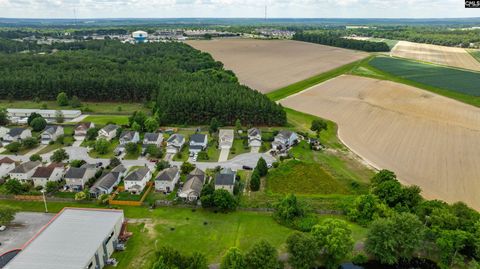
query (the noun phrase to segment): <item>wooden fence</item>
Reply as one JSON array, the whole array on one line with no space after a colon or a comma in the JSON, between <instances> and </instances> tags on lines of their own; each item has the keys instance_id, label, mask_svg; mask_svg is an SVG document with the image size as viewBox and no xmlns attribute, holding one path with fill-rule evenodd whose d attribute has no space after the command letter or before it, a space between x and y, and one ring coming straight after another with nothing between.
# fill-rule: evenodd
<instances>
[{"instance_id":1,"label":"wooden fence","mask_svg":"<svg viewBox=\"0 0 480 269\"><path fill-rule=\"evenodd\" d=\"M148 181L147 186L148 187L139 201L131 201L115 200L115 198L117 195L119 190L110 196L109 200L109 204L112 205L132 206L142 206L144 201L154 186L154 182L149 182Z\"/></svg>"}]
</instances>

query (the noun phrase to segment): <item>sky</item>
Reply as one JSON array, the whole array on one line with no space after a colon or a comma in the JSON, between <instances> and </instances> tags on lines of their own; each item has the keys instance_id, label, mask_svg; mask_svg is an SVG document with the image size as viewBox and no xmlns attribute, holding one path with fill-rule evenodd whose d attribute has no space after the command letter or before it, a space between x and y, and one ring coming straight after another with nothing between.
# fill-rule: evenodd
<instances>
[{"instance_id":1,"label":"sky","mask_svg":"<svg viewBox=\"0 0 480 269\"><path fill-rule=\"evenodd\" d=\"M445 18L480 17L480 9L464 9L465 0L291 0L156 0L0 0L0 17L13 18L75 18L136 18L250 18L260 18L264 17L266 3L268 17L273 18Z\"/></svg>"}]
</instances>

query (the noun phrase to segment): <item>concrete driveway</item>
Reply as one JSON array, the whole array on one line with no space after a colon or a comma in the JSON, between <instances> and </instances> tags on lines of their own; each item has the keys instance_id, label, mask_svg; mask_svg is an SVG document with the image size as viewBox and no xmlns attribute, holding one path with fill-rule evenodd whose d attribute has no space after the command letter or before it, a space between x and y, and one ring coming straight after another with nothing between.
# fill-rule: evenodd
<instances>
[{"instance_id":1,"label":"concrete driveway","mask_svg":"<svg viewBox=\"0 0 480 269\"><path fill-rule=\"evenodd\" d=\"M260 147L251 147L251 153L259 153L260 149Z\"/></svg>"},{"instance_id":2,"label":"concrete driveway","mask_svg":"<svg viewBox=\"0 0 480 269\"><path fill-rule=\"evenodd\" d=\"M223 148L220 153L218 162L226 162L228 159L230 149Z\"/></svg>"},{"instance_id":3,"label":"concrete driveway","mask_svg":"<svg viewBox=\"0 0 480 269\"><path fill-rule=\"evenodd\" d=\"M1 244L0 249L0 253L2 254L13 249L17 249L20 248L38 232L44 226L53 218L54 214L26 212L17 213L13 222L9 225L5 231L0 232L0 240Z\"/></svg>"}]
</instances>

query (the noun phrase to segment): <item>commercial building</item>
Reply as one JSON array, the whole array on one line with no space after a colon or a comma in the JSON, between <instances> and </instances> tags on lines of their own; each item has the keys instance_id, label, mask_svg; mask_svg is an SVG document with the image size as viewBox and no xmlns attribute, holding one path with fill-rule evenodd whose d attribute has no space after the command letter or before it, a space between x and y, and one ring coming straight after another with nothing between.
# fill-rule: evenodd
<instances>
[{"instance_id":1,"label":"commercial building","mask_svg":"<svg viewBox=\"0 0 480 269\"><path fill-rule=\"evenodd\" d=\"M34 112L40 115L48 121L50 122L54 122L57 115L57 110L53 110L31 109L18 109L11 108L7 109L10 120L14 123L26 123L27 118ZM60 110L64 117L65 121L69 121L82 115L81 110Z\"/></svg>"},{"instance_id":2,"label":"commercial building","mask_svg":"<svg viewBox=\"0 0 480 269\"><path fill-rule=\"evenodd\" d=\"M121 234L124 221L124 216L123 211L117 210L87 209L65 208L56 215L47 225L24 246L21 250L4 268L7 269L30 269L34 268L57 269L100 269L104 267L114 251L117 247L118 239Z\"/></svg>"}]
</instances>

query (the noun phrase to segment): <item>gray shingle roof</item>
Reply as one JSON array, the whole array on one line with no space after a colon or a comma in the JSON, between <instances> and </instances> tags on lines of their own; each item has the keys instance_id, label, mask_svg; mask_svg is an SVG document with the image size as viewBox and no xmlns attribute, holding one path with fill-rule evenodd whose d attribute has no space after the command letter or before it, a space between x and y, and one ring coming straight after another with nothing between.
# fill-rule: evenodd
<instances>
[{"instance_id":1,"label":"gray shingle roof","mask_svg":"<svg viewBox=\"0 0 480 269\"><path fill-rule=\"evenodd\" d=\"M116 183L118 179L116 175L113 173L108 173L101 178L94 184L92 188L96 188L100 187L107 190L113 187Z\"/></svg>"},{"instance_id":2,"label":"gray shingle roof","mask_svg":"<svg viewBox=\"0 0 480 269\"><path fill-rule=\"evenodd\" d=\"M23 163L18 166L11 171L9 172L12 173L25 173L32 170L33 169L41 164L41 162L37 161L30 161Z\"/></svg>"},{"instance_id":3,"label":"gray shingle roof","mask_svg":"<svg viewBox=\"0 0 480 269\"><path fill-rule=\"evenodd\" d=\"M190 141L193 142L197 143L201 143L205 142L206 138L206 135L204 134L194 134L190 137Z\"/></svg>"},{"instance_id":4,"label":"gray shingle roof","mask_svg":"<svg viewBox=\"0 0 480 269\"><path fill-rule=\"evenodd\" d=\"M120 139L125 140L132 140L134 137L136 133L135 131L123 131L120 137Z\"/></svg>"},{"instance_id":5,"label":"gray shingle roof","mask_svg":"<svg viewBox=\"0 0 480 269\"><path fill-rule=\"evenodd\" d=\"M125 181L141 181L146 175L150 170L149 169L145 167L142 167L129 174L124 180Z\"/></svg>"},{"instance_id":6,"label":"gray shingle roof","mask_svg":"<svg viewBox=\"0 0 480 269\"><path fill-rule=\"evenodd\" d=\"M87 168L81 167L82 168L71 167L66 173L64 178L77 179L83 178L84 175L87 170Z\"/></svg>"},{"instance_id":7,"label":"gray shingle roof","mask_svg":"<svg viewBox=\"0 0 480 269\"><path fill-rule=\"evenodd\" d=\"M110 132L119 128L118 126L113 124L109 124L102 128L104 130L107 132Z\"/></svg>"},{"instance_id":8,"label":"gray shingle roof","mask_svg":"<svg viewBox=\"0 0 480 269\"><path fill-rule=\"evenodd\" d=\"M52 134L52 135L56 133L56 132L59 127L60 126L50 125L52 126L47 126L43 132L46 133Z\"/></svg>"},{"instance_id":9,"label":"gray shingle roof","mask_svg":"<svg viewBox=\"0 0 480 269\"><path fill-rule=\"evenodd\" d=\"M196 168L190 172L187 176L187 180L191 179L192 178L196 178L200 179L204 184L206 176L204 171L203 171L198 168Z\"/></svg>"},{"instance_id":10,"label":"gray shingle roof","mask_svg":"<svg viewBox=\"0 0 480 269\"><path fill-rule=\"evenodd\" d=\"M171 135L168 139L167 142L172 142L176 141L178 143L182 142L184 140L184 136L180 134L175 134Z\"/></svg>"},{"instance_id":11,"label":"gray shingle roof","mask_svg":"<svg viewBox=\"0 0 480 269\"><path fill-rule=\"evenodd\" d=\"M111 170L111 172L115 172L122 173L126 171L127 169L121 164L117 166Z\"/></svg>"},{"instance_id":12,"label":"gray shingle roof","mask_svg":"<svg viewBox=\"0 0 480 269\"><path fill-rule=\"evenodd\" d=\"M252 128L248 130L248 136L254 136L261 135L261 131L257 128Z\"/></svg>"},{"instance_id":13,"label":"gray shingle roof","mask_svg":"<svg viewBox=\"0 0 480 269\"><path fill-rule=\"evenodd\" d=\"M9 133L8 133L11 137L15 137L21 135L21 133L25 130L27 129L25 128L17 127L19 128L14 128L10 129Z\"/></svg>"},{"instance_id":14,"label":"gray shingle roof","mask_svg":"<svg viewBox=\"0 0 480 269\"><path fill-rule=\"evenodd\" d=\"M176 167L171 167L163 170L162 170L155 180L158 181L172 181L175 177L179 171L180 170Z\"/></svg>"},{"instance_id":15,"label":"gray shingle roof","mask_svg":"<svg viewBox=\"0 0 480 269\"><path fill-rule=\"evenodd\" d=\"M215 181L215 185L234 185L235 183L235 181L236 173L230 169L223 169L221 172L216 175Z\"/></svg>"},{"instance_id":16,"label":"gray shingle roof","mask_svg":"<svg viewBox=\"0 0 480 269\"><path fill-rule=\"evenodd\" d=\"M144 139L146 139L148 141L152 142L156 142L158 139L160 134L158 133L145 133L144 135Z\"/></svg>"},{"instance_id":17,"label":"gray shingle roof","mask_svg":"<svg viewBox=\"0 0 480 269\"><path fill-rule=\"evenodd\" d=\"M283 130L279 132L278 135L279 136L281 136L285 138L285 139L289 139L293 134L293 132L288 130Z\"/></svg>"}]
</instances>

